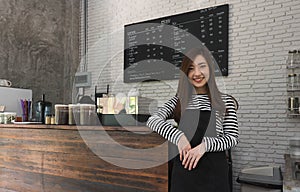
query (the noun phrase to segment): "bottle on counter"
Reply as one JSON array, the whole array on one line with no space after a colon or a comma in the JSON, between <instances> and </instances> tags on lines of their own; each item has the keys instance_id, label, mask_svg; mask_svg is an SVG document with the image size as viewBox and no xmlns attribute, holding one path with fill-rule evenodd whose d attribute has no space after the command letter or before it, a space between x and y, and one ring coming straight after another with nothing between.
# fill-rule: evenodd
<instances>
[{"instance_id":1,"label":"bottle on counter","mask_svg":"<svg viewBox=\"0 0 300 192\"><path fill-rule=\"evenodd\" d=\"M45 94L42 95L42 100L36 102L35 108L36 110L35 115L36 121L41 122L44 124L45 124L45 120L47 115L51 115L52 111L52 103L47 101L45 101Z\"/></svg>"}]
</instances>

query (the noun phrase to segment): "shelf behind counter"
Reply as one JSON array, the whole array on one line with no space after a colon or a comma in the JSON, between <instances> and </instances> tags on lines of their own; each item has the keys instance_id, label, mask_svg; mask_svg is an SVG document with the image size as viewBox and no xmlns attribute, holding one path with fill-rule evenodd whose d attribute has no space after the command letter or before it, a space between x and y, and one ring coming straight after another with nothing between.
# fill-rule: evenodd
<instances>
[{"instance_id":1,"label":"shelf behind counter","mask_svg":"<svg viewBox=\"0 0 300 192\"><path fill-rule=\"evenodd\" d=\"M168 154L168 148L163 138L157 134L150 131L148 127L138 126L119 127L117 126L82 126L52 125L32 124L28 125L6 124L0 124L0 191L22 191L39 192L43 191L78 192L118 191L122 192L145 191L156 191L161 192L168 191L168 166L167 162Z\"/></svg>"}]
</instances>

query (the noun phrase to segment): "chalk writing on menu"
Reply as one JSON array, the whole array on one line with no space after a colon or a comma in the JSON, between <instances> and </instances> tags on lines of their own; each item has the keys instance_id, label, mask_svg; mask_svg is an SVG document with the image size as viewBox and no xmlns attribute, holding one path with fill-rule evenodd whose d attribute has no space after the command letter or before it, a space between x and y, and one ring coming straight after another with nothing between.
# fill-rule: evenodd
<instances>
[{"instance_id":1,"label":"chalk writing on menu","mask_svg":"<svg viewBox=\"0 0 300 192\"><path fill-rule=\"evenodd\" d=\"M188 50L202 43L210 50L217 63L215 74L218 76L222 75L227 77L228 73L228 4L217 6L194 11L142 22L126 25L124 35L125 39L124 44L125 48L124 53L124 82L137 82L155 80L167 80L178 79L180 73L179 69L184 55Z\"/></svg>"}]
</instances>

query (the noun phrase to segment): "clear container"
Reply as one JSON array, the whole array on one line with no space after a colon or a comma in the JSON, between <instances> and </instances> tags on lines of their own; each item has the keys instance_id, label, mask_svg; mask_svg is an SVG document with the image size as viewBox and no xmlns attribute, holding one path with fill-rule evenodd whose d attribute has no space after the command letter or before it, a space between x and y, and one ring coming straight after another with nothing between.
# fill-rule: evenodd
<instances>
[{"instance_id":1,"label":"clear container","mask_svg":"<svg viewBox=\"0 0 300 192\"><path fill-rule=\"evenodd\" d=\"M78 124L79 126L80 122L80 105L78 104L70 104L68 105L69 109L69 120L68 124L70 125L74 125Z\"/></svg>"},{"instance_id":2,"label":"clear container","mask_svg":"<svg viewBox=\"0 0 300 192\"><path fill-rule=\"evenodd\" d=\"M51 124L51 119L52 115L51 114L47 114L45 118L45 124L47 125Z\"/></svg>"},{"instance_id":3,"label":"clear container","mask_svg":"<svg viewBox=\"0 0 300 192\"><path fill-rule=\"evenodd\" d=\"M289 67L295 67L296 65L295 61L297 56L297 50L292 50L294 51L290 50L288 53L287 64Z\"/></svg>"},{"instance_id":4,"label":"clear container","mask_svg":"<svg viewBox=\"0 0 300 192\"><path fill-rule=\"evenodd\" d=\"M7 112L6 115L6 123L8 123L9 124L14 122L16 118L17 114L18 113L12 112Z\"/></svg>"},{"instance_id":5,"label":"clear container","mask_svg":"<svg viewBox=\"0 0 300 192\"><path fill-rule=\"evenodd\" d=\"M16 113L14 112L2 112L4 113L0 113L0 124L10 124L14 121L16 117Z\"/></svg>"},{"instance_id":6,"label":"clear container","mask_svg":"<svg viewBox=\"0 0 300 192\"><path fill-rule=\"evenodd\" d=\"M296 63L299 67L300 65L300 50L298 50L295 56L295 65Z\"/></svg>"},{"instance_id":7,"label":"clear container","mask_svg":"<svg viewBox=\"0 0 300 192\"><path fill-rule=\"evenodd\" d=\"M96 110L96 106L93 104L80 104L80 125L95 125L96 123L97 117Z\"/></svg>"},{"instance_id":8,"label":"clear container","mask_svg":"<svg viewBox=\"0 0 300 192\"><path fill-rule=\"evenodd\" d=\"M297 97L289 97L288 100L288 110L294 113L298 113L299 111L299 98Z\"/></svg>"},{"instance_id":9,"label":"clear container","mask_svg":"<svg viewBox=\"0 0 300 192\"><path fill-rule=\"evenodd\" d=\"M56 104L55 107L55 124L60 125L67 125L68 123L69 118L69 114L68 105L58 104Z\"/></svg>"},{"instance_id":10,"label":"clear container","mask_svg":"<svg viewBox=\"0 0 300 192\"><path fill-rule=\"evenodd\" d=\"M291 89L295 88L296 85L297 87L297 83L298 79L297 78L297 74L291 73L292 74L288 74L288 83L289 87L293 88Z\"/></svg>"},{"instance_id":11,"label":"clear container","mask_svg":"<svg viewBox=\"0 0 300 192\"><path fill-rule=\"evenodd\" d=\"M4 117L5 117L4 113L0 113L0 124L4 124Z\"/></svg>"},{"instance_id":12,"label":"clear container","mask_svg":"<svg viewBox=\"0 0 300 192\"><path fill-rule=\"evenodd\" d=\"M55 115L52 115L51 118L51 125L55 125Z\"/></svg>"}]
</instances>

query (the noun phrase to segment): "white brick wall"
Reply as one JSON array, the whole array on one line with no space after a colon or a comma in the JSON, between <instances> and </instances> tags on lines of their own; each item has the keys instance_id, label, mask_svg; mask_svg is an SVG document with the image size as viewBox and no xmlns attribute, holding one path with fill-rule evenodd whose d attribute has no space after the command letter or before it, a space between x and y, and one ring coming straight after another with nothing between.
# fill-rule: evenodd
<instances>
[{"instance_id":1,"label":"white brick wall","mask_svg":"<svg viewBox=\"0 0 300 192\"><path fill-rule=\"evenodd\" d=\"M286 81L286 69L285 62L288 50L295 49L300 49L300 1L296 0L188 0L150 0L146 1L136 0L89 0L88 19L88 37L89 53L87 70L92 72L93 84L100 87L98 91L106 91L106 83L110 84L114 93L121 92L127 93L132 87L138 87L142 96L157 99L160 105L176 93L177 81L150 82L139 84L132 83L128 84L123 84L123 25L131 23L199 9L226 3L230 4L229 35L229 76L221 79L225 82L226 92L236 97L240 105L238 113L240 132L240 143L233 151L234 181L241 168L262 165L280 165L284 169L284 154L289 152L288 147L288 139L293 136L300 136L300 118L288 118L286 114L287 96L285 85ZM86 93L92 95L94 91L93 87L89 89L85 89ZM239 185L235 183L235 191L240 191Z\"/></svg>"}]
</instances>

